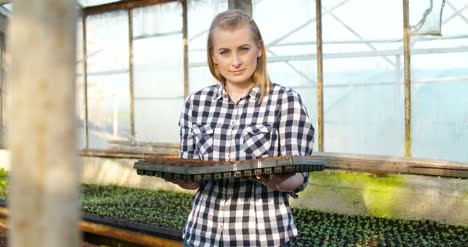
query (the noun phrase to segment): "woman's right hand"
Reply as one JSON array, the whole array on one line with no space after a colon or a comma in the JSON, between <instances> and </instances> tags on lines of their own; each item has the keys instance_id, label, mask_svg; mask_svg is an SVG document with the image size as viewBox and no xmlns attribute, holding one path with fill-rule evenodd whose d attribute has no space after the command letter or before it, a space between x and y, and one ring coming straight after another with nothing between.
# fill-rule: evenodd
<instances>
[{"instance_id":1,"label":"woman's right hand","mask_svg":"<svg viewBox=\"0 0 468 247\"><path fill-rule=\"evenodd\" d=\"M193 190L198 189L200 185L200 181L192 180L188 180L169 178L162 178L167 182L168 182L176 184L182 188L185 189L189 190Z\"/></svg>"}]
</instances>

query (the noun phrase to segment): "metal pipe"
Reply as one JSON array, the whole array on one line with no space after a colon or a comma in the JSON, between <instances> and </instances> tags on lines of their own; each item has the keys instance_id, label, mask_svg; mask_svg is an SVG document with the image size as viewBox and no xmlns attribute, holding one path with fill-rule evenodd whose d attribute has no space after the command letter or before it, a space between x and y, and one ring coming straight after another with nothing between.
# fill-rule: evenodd
<instances>
[{"instance_id":1,"label":"metal pipe","mask_svg":"<svg viewBox=\"0 0 468 247\"><path fill-rule=\"evenodd\" d=\"M323 59L332 59L355 58L371 57L388 56L393 56L402 55L405 53L399 49L393 49L391 50L370 51L358 52L349 52L329 53L323 54ZM420 48L411 50L411 54L434 54L451 53L455 53L468 52L468 46L457 46L459 47L436 48ZM316 54L302 54L300 55L290 55L271 57L268 60L269 63L281 62L294 61L302 61L318 59ZM207 62L205 61L203 62L198 62L190 63L191 68L203 67L207 67Z\"/></svg>"},{"instance_id":2,"label":"metal pipe","mask_svg":"<svg viewBox=\"0 0 468 247\"><path fill-rule=\"evenodd\" d=\"M5 98L5 89L4 91L5 85L5 70L6 72L4 59L5 45L5 38L4 33L0 33L0 66L1 64L0 71L0 130L1 128L0 137L0 148L4 148L5 147L4 126L4 120L3 115L5 106L4 102L6 102L4 98Z\"/></svg>"},{"instance_id":3,"label":"metal pipe","mask_svg":"<svg viewBox=\"0 0 468 247\"><path fill-rule=\"evenodd\" d=\"M134 101L134 67L133 46L133 14L132 9L129 9L128 12L129 34L129 92L130 104L129 108L130 112L130 137L133 142L135 139L135 134Z\"/></svg>"},{"instance_id":4,"label":"metal pipe","mask_svg":"<svg viewBox=\"0 0 468 247\"><path fill-rule=\"evenodd\" d=\"M411 150L411 64L410 59L411 55L410 46L410 37L409 14L409 0L403 0L403 31L404 39L403 37L404 45L404 74L405 96L405 157L412 157Z\"/></svg>"},{"instance_id":5,"label":"metal pipe","mask_svg":"<svg viewBox=\"0 0 468 247\"><path fill-rule=\"evenodd\" d=\"M9 67L9 83L11 96L8 123L8 146L10 150L12 169L10 180L11 184L9 197L10 215L8 223L11 227L9 242L10 246L15 247L33 246L38 247L79 247L80 234L76 223L79 219L79 168L76 155L75 71L76 67L76 23L78 16L75 0L16 0L8 34L9 53L11 57L11 67Z\"/></svg>"},{"instance_id":6,"label":"metal pipe","mask_svg":"<svg viewBox=\"0 0 468 247\"><path fill-rule=\"evenodd\" d=\"M322 23L321 4L321 0L316 0L316 36L317 44L316 49L317 47L317 105L318 127L318 146L319 152L324 152L324 123L323 100L323 59L322 36Z\"/></svg>"},{"instance_id":7,"label":"metal pipe","mask_svg":"<svg viewBox=\"0 0 468 247\"><path fill-rule=\"evenodd\" d=\"M183 52L184 56L183 60L184 66L184 99L188 98L189 90L189 72L188 45L188 23L187 4L187 0L183 0L182 2L183 20Z\"/></svg>"},{"instance_id":8,"label":"metal pipe","mask_svg":"<svg viewBox=\"0 0 468 247\"><path fill-rule=\"evenodd\" d=\"M83 68L84 90L84 112L85 110L84 117L84 133L85 131L84 149L88 149L89 147L89 137L88 120L89 122L88 115L88 82L87 61L87 37L86 20L86 16L82 14L82 31L83 39L82 43L83 53Z\"/></svg>"},{"instance_id":9,"label":"metal pipe","mask_svg":"<svg viewBox=\"0 0 468 247\"><path fill-rule=\"evenodd\" d=\"M107 12L113 11L124 10L148 6L179 1L177 0L122 0L120 1L116 1L105 4L87 7L83 8L83 14L87 16L90 15L101 14Z\"/></svg>"}]
</instances>

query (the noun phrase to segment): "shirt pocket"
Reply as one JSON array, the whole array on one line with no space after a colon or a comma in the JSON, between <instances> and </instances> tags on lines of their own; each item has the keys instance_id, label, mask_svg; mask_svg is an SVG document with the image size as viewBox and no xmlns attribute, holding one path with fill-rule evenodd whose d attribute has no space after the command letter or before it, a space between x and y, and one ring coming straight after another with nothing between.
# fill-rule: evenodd
<instances>
[{"instance_id":1,"label":"shirt pocket","mask_svg":"<svg viewBox=\"0 0 468 247\"><path fill-rule=\"evenodd\" d=\"M213 151L213 138L214 132L211 126L209 125L193 125L192 128L193 133L195 138L197 150L199 154L201 157Z\"/></svg>"},{"instance_id":2,"label":"shirt pocket","mask_svg":"<svg viewBox=\"0 0 468 247\"><path fill-rule=\"evenodd\" d=\"M255 125L247 126L243 131L241 137L242 150L248 155L250 155L254 158L260 158L266 154L267 154L271 146L271 138L272 126L270 125L263 124L259 125Z\"/></svg>"}]
</instances>

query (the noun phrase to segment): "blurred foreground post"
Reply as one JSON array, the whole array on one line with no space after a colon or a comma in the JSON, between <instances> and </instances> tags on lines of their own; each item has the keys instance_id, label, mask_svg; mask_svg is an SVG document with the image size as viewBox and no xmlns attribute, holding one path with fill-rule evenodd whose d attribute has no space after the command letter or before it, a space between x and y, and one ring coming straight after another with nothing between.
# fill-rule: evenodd
<instances>
[{"instance_id":1,"label":"blurred foreground post","mask_svg":"<svg viewBox=\"0 0 468 247\"><path fill-rule=\"evenodd\" d=\"M10 233L10 247L54 247L79 246L80 238L78 226L79 214L79 170L75 155L75 102L74 98L75 58L75 42L77 18L77 8L74 0L15 0L9 29L7 46L11 59L9 74L10 105L8 123L8 147L11 152L11 162L12 166L9 205L11 214L9 219Z\"/></svg>"}]
</instances>

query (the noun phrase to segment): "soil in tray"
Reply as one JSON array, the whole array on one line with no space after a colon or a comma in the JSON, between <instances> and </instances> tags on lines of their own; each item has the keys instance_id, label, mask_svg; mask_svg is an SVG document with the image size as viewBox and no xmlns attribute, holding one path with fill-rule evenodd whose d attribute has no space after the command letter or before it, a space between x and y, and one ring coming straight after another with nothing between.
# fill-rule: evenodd
<instances>
[{"instance_id":1,"label":"soil in tray","mask_svg":"<svg viewBox=\"0 0 468 247\"><path fill-rule=\"evenodd\" d=\"M1 226L0 227L0 247L8 247L8 231L5 227ZM84 241L82 241L81 247L97 247L97 245L95 245L88 243ZM33 246L32 244L31 246Z\"/></svg>"},{"instance_id":2,"label":"soil in tray","mask_svg":"<svg viewBox=\"0 0 468 247\"><path fill-rule=\"evenodd\" d=\"M314 156L279 156L277 157L270 157L258 159L251 160L237 161L213 161L194 159L171 158L163 158L151 159L139 160L139 162L146 163L158 164L162 164L182 166L196 167L199 166L208 166L223 165L234 164L244 162L253 162L261 160L267 160L284 159L294 157L316 157Z\"/></svg>"}]
</instances>

